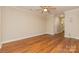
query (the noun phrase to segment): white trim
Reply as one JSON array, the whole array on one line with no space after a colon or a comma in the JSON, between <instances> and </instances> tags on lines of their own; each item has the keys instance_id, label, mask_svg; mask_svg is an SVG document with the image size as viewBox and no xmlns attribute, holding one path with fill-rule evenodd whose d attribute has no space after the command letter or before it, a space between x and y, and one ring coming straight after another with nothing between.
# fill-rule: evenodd
<instances>
[{"instance_id":1,"label":"white trim","mask_svg":"<svg viewBox=\"0 0 79 59\"><path fill-rule=\"evenodd\" d=\"M2 46L2 44L0 44L0 49Z\"/></svg>"},{"instance_id":2,"label":"white trim","mask_svg":"<svg viewBox=\"0 0 79 59\"><path fill-rule=\"evenodd\" d=\"M78 39L79 41L79 37L75 36L72 36L64 35L64 37L69 38Z\"/></svg>"},{"instance_id":3,"label":"white trim","mask_svg":"<svg viewBox=\"0 0 79 59\"><path fill-rule=\"evenodd\" d=\"M24 37L13 39L6 41L0 42L3 44L8 43L14 41L22 40L23 39L30 38L35 36L44 35L46 33L42 33L42 34L31 35L26 37Z\"/></svg>"}]
</instances>

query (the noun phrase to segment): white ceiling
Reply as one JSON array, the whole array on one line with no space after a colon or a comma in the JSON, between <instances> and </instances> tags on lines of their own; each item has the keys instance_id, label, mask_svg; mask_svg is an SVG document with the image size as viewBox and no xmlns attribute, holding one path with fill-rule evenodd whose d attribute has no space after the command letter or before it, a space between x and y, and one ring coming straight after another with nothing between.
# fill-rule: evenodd
<instances>
[{"instance_id":1,"label":"white ceiling","mask_svg":"<svg viewBox=\"0 0 79 59\"><path fill-rule=\"evenodd\" d=\"M58 10L67 11L72 9L79 8L79 6L52 6L54 7ZM19 8L29 9L36 10L37 9L41 9L41 7L39 6L22 6Z\"/></svg>"},{"instance_id":2,"label":"white ceiling","mask_svg":"<svg viewBox=\"0 0 79 59\"><path fill-rule=\"evenodd\" d=\"M55 7L59 10L66 11L73 9L79 8L79 6L57 6Z\"/></svg>"},{"instance_id":3,"label":"white ceiling","mask_svg":"<svg viewBox=\"0 0 79 59\"><path fill-rule=\"evenodd\" d=\"M52 6L56 8L56 11L52 11L53 13L51 14L59 14L66 11L74 9L79 8L79 6ZM41 9L41 7L40 6L21 6L17 7L19 8L27 10L36 11L39 9ZM38 12L39 12L39 11L38 10Z\"/></svg>"}]
</instances>

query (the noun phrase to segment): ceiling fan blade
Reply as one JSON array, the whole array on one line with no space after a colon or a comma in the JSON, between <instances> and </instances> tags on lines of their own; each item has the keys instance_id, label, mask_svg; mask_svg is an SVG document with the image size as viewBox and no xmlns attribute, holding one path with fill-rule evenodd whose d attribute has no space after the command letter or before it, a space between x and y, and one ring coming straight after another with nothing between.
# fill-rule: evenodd
<instances>
[{"instance_id":1,"label":"ceiling fan blade","mask_svg":"<svg viewBox=\"0 0 79 59\"><path fill-rule=\"evenodd\" d=\"M39 6L43 9L45 9L46 7L46 9L50 6Z\"/></svg>"},{"instance_id":2,"label":"ceiling fan blade","mask_svg":"<svg viewBox=\"0 0 79 59\"><path fill-rule=\"evenodd\" d=\"M39 6L43 9L44 9L44 6Z\"/></svg>"},{"instance_id":3,"label":"ceiling fan blade","mask_svg":"<svg viewBox=\"0 0 79 59\"><path fill-rule=\"evenodd\" d=\"M49 8L49 10L56 10L56 8Z\"/></svg>"}]
</instances>

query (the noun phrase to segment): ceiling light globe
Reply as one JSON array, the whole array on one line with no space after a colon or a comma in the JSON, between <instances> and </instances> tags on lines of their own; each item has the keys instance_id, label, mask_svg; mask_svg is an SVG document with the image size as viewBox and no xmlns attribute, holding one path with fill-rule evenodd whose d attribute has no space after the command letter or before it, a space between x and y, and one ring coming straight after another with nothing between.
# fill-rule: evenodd
<instances>
[{"instance_id":1,"label":"ceiling light globe","mask_svg":"<svg viewBox=\"0 0 79 59\"><path fill-rule=\"evenodd\" d=\"M47 12L47 9L44 9L45 12Z\"/></svg>"}]
</instances>

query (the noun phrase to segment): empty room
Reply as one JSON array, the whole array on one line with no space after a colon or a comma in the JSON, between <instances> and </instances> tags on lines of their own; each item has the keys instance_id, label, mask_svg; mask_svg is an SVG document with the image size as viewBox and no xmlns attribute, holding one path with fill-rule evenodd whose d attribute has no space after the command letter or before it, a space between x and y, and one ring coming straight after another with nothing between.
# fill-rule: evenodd
<instances>
[{"instance_id":1,"label":"empty room","mask_svg":"<svg viewBox=\"0 0 79 59\"><path fill-rule=\"evenodd\" d=\"M3 6L1 7L0 5L0 52L3 53L78 53L79 51L79 6Z\"/></svg>"}]
</instances>

